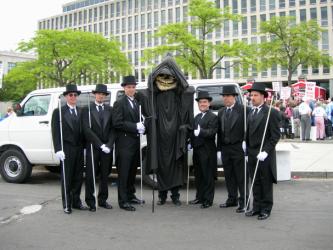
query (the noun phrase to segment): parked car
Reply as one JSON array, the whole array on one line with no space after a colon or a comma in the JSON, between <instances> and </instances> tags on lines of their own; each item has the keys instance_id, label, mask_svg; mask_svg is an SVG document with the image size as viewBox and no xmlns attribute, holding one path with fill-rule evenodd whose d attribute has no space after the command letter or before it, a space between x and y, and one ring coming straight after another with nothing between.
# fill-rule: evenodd
<instances>
[{"instance_id":1,"label":"parked car","mask_svg":"<svg viewBox=\"0 0 333 250\"><path fill-rule=\"evenodd\" d=\"M15 183L21 183L27 180L31 175L33 166L39 165L43 165L52 172L59 166L59 161L54 153L51 132L51 121L53 110L58 107L59 101L64 102L62 95L65 88L47 88L33 91L26 96L20 104L20 108L16 110L17 116L12 116L5 119L0 123L0 173L5 181ZM190 80L189 84L194 87L196 91L203 90L208 91L213 98L211 109L215 112L223 106L223 102L220 96L224 85L234 85L239 93L242 93L237 83L221 80ZM108 105L112 105L119 97L123 95L123 90L120 84L108 84L108 89L111 93L106 101ZM88 105L88 95L91 94L91 100L93 100L93 96L91 92L95 87L95 85L78 86L82 93L78 100L78 106L83 107ZM143 137L141 144L143 155L143 162L145 162L145 155L146 141ZM150 185L154 185L152 177L144 175L144 182ZM137 87L138 91L147 87L145 83L139 83ZM188 153L188 164L192 166L192 152ZM194 102L194 115L199 112L196 102ZM236 101L242 102L241 94Z\"/></svg>"}]
</instances>

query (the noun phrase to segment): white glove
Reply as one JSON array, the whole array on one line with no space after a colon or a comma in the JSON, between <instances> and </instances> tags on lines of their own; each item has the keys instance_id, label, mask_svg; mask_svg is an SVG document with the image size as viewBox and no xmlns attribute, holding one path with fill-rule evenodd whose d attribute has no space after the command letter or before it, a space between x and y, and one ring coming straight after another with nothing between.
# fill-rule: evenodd
<instances>
[{"instance_id":1,"label":"white glove","mask_svg":"<svg viewBox=\"0 0 333 250\"><path fill-rule=\"evenodd\" d=\"M138 122L137 124L136 122L136 127L138 131L141 130L145 130L145 127L143 123L142 122Z\"/></svg>"},{"instance_id":2,"label":"white glove","mask_svg":"<svg viewBox=\"0 0 333 250\"><path fill-rule=\"evenodd\" d=\"M111 148L107 147L104 143L101 147L102 151L107 154L109 154L111 150L109 149Z\"/></svg>"},{"instance_id":3,"label":"white glove","mask_svg":"<svg viewBox=\"0 0 333 250\"><path fill-rule=\"evenodd\" d=\"M187 147L188 151L192 149L192 145L190 144L188 144Z\"/></svg>"},{"instance_id":4,"label":"white glove","mask_svg":"<svg viewBox=\"0 0 333 250\"><path fill-rule=\"evenodd\" d=\"M257 159L259 159L259 161L263 161L267 158L268 154L264 151L260 152L257 156Z\"/></svg>"},{"instance_id":5,"label":"white glove","mask_svg":"<svg viewBox=\"0 0 333 250\"><path fill-rule=\"evenodd\" d=\"M248 161L248 156L245 156L245 159L247 163Z\"/></svg>"},{"instance_id":6,"label":"white glove","mask_svg":"<svg viewBox=\"0 0 333 250\"><path fill-rule=\"evenodd\" d=\"M242 143L242 147L244 154L246 151L246 142L244 140Z\"/></svg>"},{"instance_id":7,"label":"white glove","mask_svg":"<svg viewBox=\"0 0 333 250\"><path fill-rule=\"evenodd\" d=\"M144 134L145 133L145 129L139 129L138 132L140 134Z\"/></svg>"},{"instance_id":8,"label":"white glove","mask_svg":"<svg viewBox=\"0 0 333 250\"><path fill-rule=\"evenodd\" d=\"M198 127L195 131L194 129L194 134L196 137L199 136L200 132L200 125L198 125Z\"/></svg>"},{"instance_id":9,"label":"white glove","mask_svg":"<svg viewBox=\"0 0 333 250\"><path fill-rule=\"evenodd\" d=\"M65 157L65 153L62 151L58 151L55 153L57 157L60 161L64 161Z\"/></svg>"},{"instance_id":10,"label":"white glove","mask_svg":"<svg viewBox=\"0 0 333 250\"><path fill-rule=\"evenodd\" d=\"M217 154L217 159L221 159L222 162L222 156L221 151L218 151Z\"/></svg>"}]
</instances>

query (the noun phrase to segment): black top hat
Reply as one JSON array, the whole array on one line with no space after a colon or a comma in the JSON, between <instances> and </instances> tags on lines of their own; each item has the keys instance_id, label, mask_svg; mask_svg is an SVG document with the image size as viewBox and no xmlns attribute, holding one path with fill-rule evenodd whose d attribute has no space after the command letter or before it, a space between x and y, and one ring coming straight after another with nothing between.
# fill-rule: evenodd
<instances>
[{"instance_id":1,"label":"black top hat","mask_svg":"<svg viewBox=\"0 0 333 250\"><path fill-rule=\"evenodd\" d=\"M79 96L81 93L82 92L77 89L77 85L73 84L69 84L67 85L66 86L66 91L64 92L63 93L64 96L68 94L68 93L72 93L74 92L78 94Z\"/></svg>"},{"instance_id":2,"label":"black top hat","mask_svg":"<svg viewBox=\"0 0 333 250\"><path fill-rule=\"evenodd\" d=\"M92 91L93 94L97 93L101 93L107 95L111 94L109 93L111 92L107 91L107 85L103 84L97 84L95 88L96 89Z\"/></svg>"},{"instance_id":3,"label":"black top hat","mask_svg":"<svg viewBox=\"0 0 333 250\"><path fill-rule=\"evenodd\" d=\"M255 82L249 90L248 88L248 92L255 91L259 92L263 94L265 98L268 97L268 92L266 91L265 84L261 83L257 83Z\"/></svg>"},{"instance_id":4,"label":"black top hat","mask_svg":"<svg viewBox=\"0 0 333 250\"><path fill-rule=\"evenodd\" d=\"M231 85L226 85L228 86L223 86L222 93L219 95L238 95L238 93L236 91L235 87Z\"/></svg>"},{"instance_id":5,"label":"black top hat","mask_svg":"<svg viewBox=\"0 0 333 250\"><path fill-rule=\"evenodd\" d=\"M212 101L212 97L210 97L208 92L206 91L199 91L198 94L197 98L194 100L199 101L201 99L207 99L208 101Z\"/></svg>"},{"instance_id":6,"label":"black top hat","mask_svg":"<svg viewBox=\"0 0 333 250\"><path fill-rule=\"evenodd\" d=\"M135 77L136 76L128 75L130 76L125 76L123 79L123 83L122 81L121 86L123 86L123 87L127 85L137 85L137 83Z\"/></svg>"}]
</instances>

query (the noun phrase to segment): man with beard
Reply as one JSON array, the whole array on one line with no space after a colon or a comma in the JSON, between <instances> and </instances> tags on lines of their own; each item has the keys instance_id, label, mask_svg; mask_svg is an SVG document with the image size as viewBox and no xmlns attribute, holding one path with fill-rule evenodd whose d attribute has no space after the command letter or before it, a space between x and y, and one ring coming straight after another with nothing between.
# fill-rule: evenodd
<instances>
[{"instance_id":1,"label":"man with beard","mask_svg":"<svg viewBox=\"0 0 333 250\"><path fill-rule=\"evenodd\" d=\"M185 77L171 57L167 56L165 60L153 70L149 77L148 84L148 97L144 106L144 112L146 116L147 138L148 143L147 152L147 163L146 174L156 173L159 189L159 198L158 205L163 205L166 201L168 191L171 191L171 198L173 203L177 206L181 205L179 189L183 184L183 173L187 157L186 153L187 149L186 143L193 118L193 99L194 89L189 87Z\"/></svg>"}]
</instances>

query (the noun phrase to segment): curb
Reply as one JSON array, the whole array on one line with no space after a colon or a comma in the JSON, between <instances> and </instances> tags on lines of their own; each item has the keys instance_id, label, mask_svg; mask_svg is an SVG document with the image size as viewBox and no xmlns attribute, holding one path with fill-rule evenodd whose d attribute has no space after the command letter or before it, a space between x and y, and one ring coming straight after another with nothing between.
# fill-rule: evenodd
<instances>
[{"instance_id":1,"label":"curb","mask_svg":"<svg viewBox=\"0 0 333 250\"><path fill-rule=\"evenodd\" d=\"M291 176L293 179L302 178L313 178L328 179L333 178L333 172L322 171L320 172L315 172L297 171L293 171L291 172Z\"/></svg>"}]
</instances>

